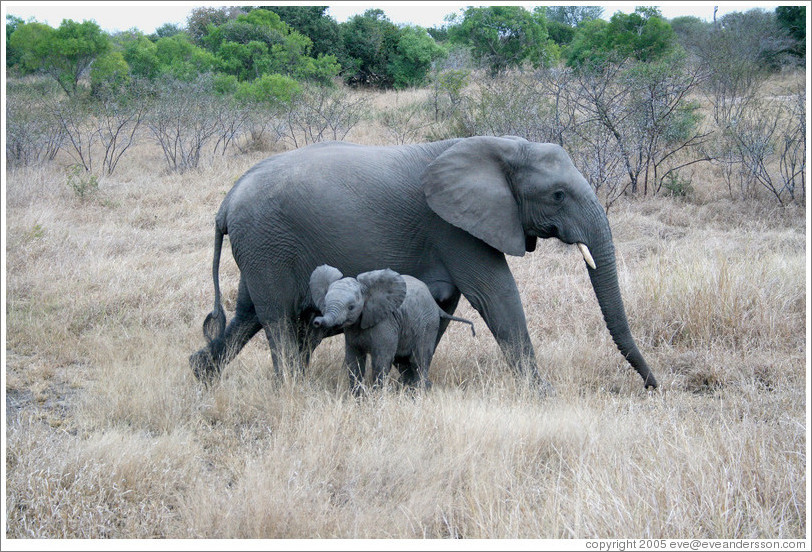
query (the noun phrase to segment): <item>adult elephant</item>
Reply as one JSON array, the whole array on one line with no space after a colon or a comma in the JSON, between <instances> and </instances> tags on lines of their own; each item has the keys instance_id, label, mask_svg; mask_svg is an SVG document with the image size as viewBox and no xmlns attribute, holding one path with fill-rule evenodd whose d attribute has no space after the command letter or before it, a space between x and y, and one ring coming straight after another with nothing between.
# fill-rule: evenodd
<instances>
[{"instance_id":1,"label":"adult elephant","mask_svg":"<svg viewBox=\"0 0 812 552\"><path fill-rule=\"evenodd\" d=\"M642 377L647 388L658 385L630 332L618 284L614 247L607 217L594 192L561 147L510 137L475 137L415 145L376 148L340 142L321 143L270 157L247 171L227 194L216 217L213 269L214 309L203 324L208 345L189 358L195 373L202 380L218 373L261 328L265 330L277 371L284 346L295 343L305 362L322 337L310 331L310 322L318 313L308 291L309 276L318 265L329 264L349 276L386 267L424 280L438 304L451 315L462 294L480 314L511 365L541 382L518 290L504 254L519 256L535 249L537 238L555 238L580 248L608 330L621 353ZM229 235L234 258L241 272L235 315L226 328L219 287L219 261L224 233ZM442 323L438 341L448 322Z\"/></svg>"}]
</instances>

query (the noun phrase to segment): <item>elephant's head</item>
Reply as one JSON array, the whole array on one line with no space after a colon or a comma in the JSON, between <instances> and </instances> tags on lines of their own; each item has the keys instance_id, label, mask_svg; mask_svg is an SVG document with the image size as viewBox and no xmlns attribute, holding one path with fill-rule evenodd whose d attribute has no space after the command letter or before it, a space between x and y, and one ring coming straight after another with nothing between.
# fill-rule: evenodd
<instances>
[{"instance_id":1,"label":"elephant's head","mask_svg":"<svg viewBox=\"0 0 812 552\"><path fill-rule=\"evenodd\" d=\"M362 329L366 329L377 324L400 307L406 295L406 282L400 274L389 269L371 271L360 274L355 278L344 278L340 270L328 265L321 265L314 270L310 279L310 291L315 304L323 315L313 319L313 326L326 328L343 327L359 324Z\"/></svg>"},{"instance_id":2,"label":"elephant's head","mask_svg":"<svg viewBox=\"0 0 812 552\"><path fill-rule=\"evenodd\" d=\"M446 221L464 230L504 253L521 256L535 248L536 239L554 237L568 244L576 244L583 255L605 322L619 350L641 376L647 386L656 387L656 382L631 335L619 289L613 241L607 217L593 190L573 164L566 152L558 145L534 143L515 138L475 137L459 141L436 158L422 175L425 193L429 207Z\"/></svg>"}]
</instances>

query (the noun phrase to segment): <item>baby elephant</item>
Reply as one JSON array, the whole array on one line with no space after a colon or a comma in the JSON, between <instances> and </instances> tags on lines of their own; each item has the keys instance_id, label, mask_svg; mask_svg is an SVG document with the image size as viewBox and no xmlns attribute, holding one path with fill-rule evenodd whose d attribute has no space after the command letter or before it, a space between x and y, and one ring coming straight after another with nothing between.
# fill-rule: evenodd
<instances>
[{"instance_id":1,"label":"baby elephant","mask_svg":"<svg viewBox=\"0 0 812 552\"><path fill-rule=\"evenodd\" d=\"M388 374L395 357L408 357L409 367L404 379L409 383L429 388L428 371L435 349L441 318L469 323L475 336L474 326L471 321L449 315L439 308L426 285L416 278L387 269L362 273L355 278L344 278L340 270L328 265L321 265L312 272L310 280L310 291L315 304L323 315L313 319L313 325L323 329L342 327L345 337L345 363L349 372L351 389L356 396L360 393L366 365L366 355L370 353L374 385L379 386Z\"/></svg>"}]
</instances>

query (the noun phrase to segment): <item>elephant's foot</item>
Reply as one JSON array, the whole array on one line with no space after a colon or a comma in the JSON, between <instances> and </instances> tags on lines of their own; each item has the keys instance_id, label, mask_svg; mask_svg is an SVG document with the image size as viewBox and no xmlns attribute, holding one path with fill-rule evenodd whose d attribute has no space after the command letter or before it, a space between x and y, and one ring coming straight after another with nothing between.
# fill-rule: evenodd
<instances>
[{"instance_id":1,"label":"elephant's foot","mask_svg":"<svg viewBox=\"0 0 812 552\"><path fill-rule=\"evenodd\" d=\"M221 373L221 368L214 360L208 348L204 348L189 356L189 363L196 378L202 383L209 384Z\"/></svg>"},{"instance_id":2,"label":"elephant's foot","mask_svg":"<svg viewBox=\"0 0 812 552\"><path fill-rule=\"evenodd\" d=\"M549 382L541 377L536 377L534 383L534 384L538 391L540 398L552 398L556 396L556 390L554 386Z\"/></svg>"}]
</instances>

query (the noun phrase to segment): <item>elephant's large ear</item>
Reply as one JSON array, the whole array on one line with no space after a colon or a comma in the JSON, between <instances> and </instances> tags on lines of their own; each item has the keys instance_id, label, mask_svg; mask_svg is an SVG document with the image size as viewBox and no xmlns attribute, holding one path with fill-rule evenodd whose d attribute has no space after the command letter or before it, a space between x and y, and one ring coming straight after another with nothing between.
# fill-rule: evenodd
<instances>
[{"instance_id":1,"label":"elephant's large ear","mask_svg":"<svg viewBox=\"0 0 812 552\"><path fill-rule=\"evenodd\" d=\"M475 137L462 140L438 156L427 168L423 176L424 191L429 207L443 219L473 235L505 253L518 256L524 256L526 244L518 207L505 174L520 156L523 141L507 138L485 137Z\"/></svg>"},{"instance_id":2,"label":"elephant's large ear","mask_svg":"<svg viewBox=\"0 0 812 552\"><path fill-rule=\"evenodd\" d=\"M311 296L316 307L323 312L325 305L325 298L329 287L332 283L341 279L344 275L336 268L325 264L316 268L311 275L309 284Z\"/></svg>"},{"instance_id":3,"label":"elephant's large ear","mask_svg":"<svg viewBox=\"0 0 812 552\"><path fill-rule=\"evenodd\" d=\"M366 272L358 275L357 279L361 284L365 301L360 323L362 329L366 329L375 325L396 311L401 305L405 299L407 288L404 278L396 272L390 269Z\"/></svg>"}]
</instances>

